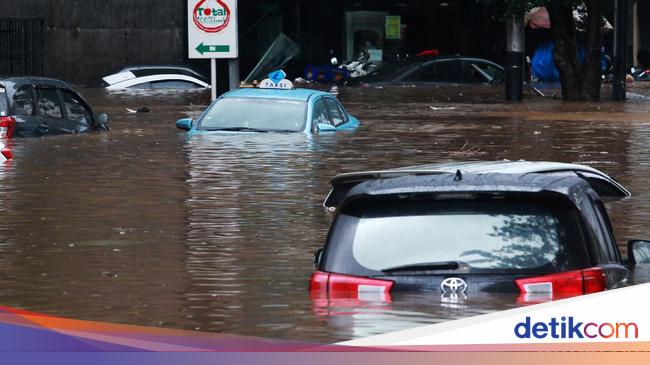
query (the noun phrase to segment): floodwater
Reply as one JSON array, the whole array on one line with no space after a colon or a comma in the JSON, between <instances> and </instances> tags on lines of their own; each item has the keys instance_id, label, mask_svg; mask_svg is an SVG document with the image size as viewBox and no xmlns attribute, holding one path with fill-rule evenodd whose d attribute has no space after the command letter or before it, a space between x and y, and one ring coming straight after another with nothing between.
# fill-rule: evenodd
<instances>
[{"instance_id":1,"label":"floodwater","mask_svg":"<svg viewBox=\"0 0 650 365\"><path fill-rule=\"evenodd\" d=\"M628 239L650 237L650 102L638 97L628 103L572 104L537 97L522 104L503 104L501 89L486 87L482 90L450 86L444 88L340 89L339 99L364 123L358 132L312 136L284 134L250 134L219 136L198 136L188 140L173 126L176 118L197 116L208 102L206 93L130 94L106 94L101 90L81 90L97 111L110 113L112 132L14 140L15 161L0 167L0 304L71 318L321 342L333 342L480 314L516 306L515 297L498 297L477 301L446 302L434 294L397 294L388 300L377 298L328 302L310 299L307 286L314 251L323 245L330 219L321 204L328 191L328 180L335 174L357 170L387 168L449 160L529 159L585 163L615 176L634 193L634 198L610 205L611 217L623 252ZM650 86L634 86L637 95L650 95ZM151 113L129 113L140 107L150 108Z\"/></svg>"}]
</instances>

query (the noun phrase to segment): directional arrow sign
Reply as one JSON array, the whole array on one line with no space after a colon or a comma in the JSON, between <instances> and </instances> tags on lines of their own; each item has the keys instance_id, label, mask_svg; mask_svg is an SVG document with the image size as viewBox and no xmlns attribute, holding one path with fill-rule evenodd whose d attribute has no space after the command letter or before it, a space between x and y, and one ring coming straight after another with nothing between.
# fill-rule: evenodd
<instances>
[{"instance_id":1,"label":"directional arrow sign","mask_svg":"<svg viewBox=\"0 0 650 365\"><path fill-rule=\"evenodd\" d=\"M237 4L238 0L187 0L187 37L188 57L192 59L231 59L238 58L238 43Z\"/></svg>"},{"instance_id":2,"label":"directional arrow sign","mask_svg":"<svg viewBox=\"0 0 650 365\"><path fill-rule=\"evenodd\" d=\"M205 45L201 43L195 48L202 56L206 53L226 53L230 52L230 46L228 45Z\"/></svg>"}]
</instances>

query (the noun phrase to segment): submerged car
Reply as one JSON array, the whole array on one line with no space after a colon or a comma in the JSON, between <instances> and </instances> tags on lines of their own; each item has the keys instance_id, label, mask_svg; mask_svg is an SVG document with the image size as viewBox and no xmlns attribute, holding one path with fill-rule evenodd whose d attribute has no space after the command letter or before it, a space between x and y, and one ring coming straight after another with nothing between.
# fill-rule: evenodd
<instances>
[{"instance_id":1,"label":"submerged car","mask_svg":"<svg viewBox=\"0 0 650 365\"><path fill-rule=\"evenodd\" d=\"M95 114L87 102L65 82L58 80L40 77L12 77L8 78L0 78L0 139L9 139L15 137L26 137L56 134L72 134L88 132L95 130L108 130L108 116L104 114Z\"/></svg>"},{"instance_id":2,"label":"submerged car","mask_svg":"<svg viewBox=\"0 0 650 365\"><path fill-rule=\"evenodd\" d=\"M389 294L394 291L437 291L443 299L513 292L521 301L548 300L602 291L623 285L628 275L628 268L636 262L647 262L650 242L638 240L629 242L630 262L623 262L603 203L627 198L631 195L622 185L598 170L582 165L547 162L502 161L437 164L382 171L373 171L339 175L332 180L332 189L324 205L336 213L325 247L316 252L317 271L311 275L310 290L313 298L348 294L354 296L369 292Z\"/></svg>"},{"instance_id":3,"label":"submerged car","mask_svg":"<svg viewBox=\"0 0 650 365\"><path fill-rule=\"evenodd\" d=\"M640 69L636 71L632 74L632 75L635 81L650 81L650 69Z\"/></svg>"},{"instance_id":4,"label":"submerged car","mask_svg":"<svg viewBox=\"0 0 650 365\"><path fill-rule=\"evenodd\" d=\"M210 88L208 79L200 72L192 68L184 66L145 65L143 66L137 66L127 67L113 74L103 78L103 85L109 90L136 89L173 89L177 90L198 89L205 89Z\"/></svg>"},{"instance_id":5,"label":"submerged car","mask_svg":"<svg viewBox=\"0 0 650 365\"><path fill-rule=\"evenodd\" d=\"M264 132L293 132L298 133L331 132L347 130L353 130L359 127L360 123L354 116L350 115L332 94L316 90L295 88L281 89L242 88L226 93L215 101L196 122L191 119L182 119L176 122L177 128L189 131L189 135L209 133Z\"/></svg>"},{"instance_id":6,"label":"submerged car","mask_svg":"<svg viewBox=\"0 0 650 365\"><path fill-rule=\"evenodd\" d=\"M504 82L505 78L505 72L502 66L488 60L478 58L453 56L439 57L418 57L412 60L392 63L383 66L365 76L352 79L351 84L386 85L395 85L406 84L410 85L443 84L471 84L475 83L496 84Z\"/></svg>"}]
</instances>

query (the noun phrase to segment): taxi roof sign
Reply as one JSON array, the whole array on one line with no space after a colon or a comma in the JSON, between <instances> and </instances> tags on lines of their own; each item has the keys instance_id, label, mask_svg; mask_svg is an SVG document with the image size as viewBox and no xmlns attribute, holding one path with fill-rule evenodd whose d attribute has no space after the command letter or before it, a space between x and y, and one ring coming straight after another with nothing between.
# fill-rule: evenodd
<instances>
[{"instance_id":1,"label":"taxi roof sign","mask_svg":"<svg viewBox=\"0 0 650 365\"><path fill-rule=\"evenodd\" d=\"M274 71L269 74L268 73L268 78L275 83L279 83L284 79L285 79L287 75L286 74L283 70L276 70L278 71Z\"/></svg>"},{"instance_id":2,"label":"taxi roof sign","mask_svg":"<svg viewBox=\"0 0 650 365\"><path fill-rule=\"evenodd\" d=\"M295 88L292 82L286 79L286 73L280 69L276 71L272 72L268 75L268 78L261 81L258 87L262 89L274 89L289 90Z\"/></svg>"}]
</instances>

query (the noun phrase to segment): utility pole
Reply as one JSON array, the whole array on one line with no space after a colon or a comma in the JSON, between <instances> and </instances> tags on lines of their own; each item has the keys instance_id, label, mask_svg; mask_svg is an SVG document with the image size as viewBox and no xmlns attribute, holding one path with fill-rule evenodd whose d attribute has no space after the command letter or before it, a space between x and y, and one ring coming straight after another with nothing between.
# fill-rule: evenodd
<instances>
[{"instance_id":1,"label":"utility pole","mask_svg":"<svg viewBox=\"0 0 650 365\"><path fill-rule=\"evenodd\" d=\"M624 101L626 97L627 53L628 53L628 10L629 0L615 0L615 18L614 41L614 67L612 96L614 100Z\"/></svg>"},{"instance_id":2,"label":"utility pole","mask_svg":"<svg viewBox=\"0 0 650 365\"><path fill-rule=\"evenodd\" d=\"M507 45L506 78L506 101L523 101L524 61L524 55L525 49L524 45L525 37L525 29L523 17L519 18L510 18L507 24Z\"/></svg>"}]
</instances>

